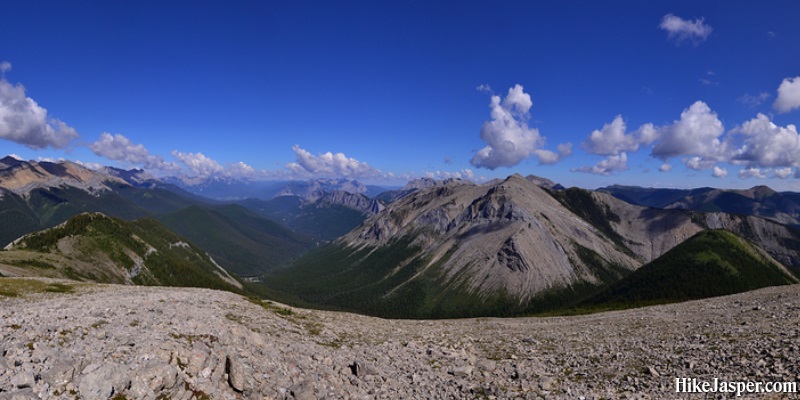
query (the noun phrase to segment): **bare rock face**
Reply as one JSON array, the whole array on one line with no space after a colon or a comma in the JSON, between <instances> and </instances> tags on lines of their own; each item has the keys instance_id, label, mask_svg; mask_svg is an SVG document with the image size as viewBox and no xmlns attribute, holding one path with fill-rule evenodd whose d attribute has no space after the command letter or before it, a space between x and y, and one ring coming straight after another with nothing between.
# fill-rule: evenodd
<instances>
[{"instance_id":1,"label":"bare rock face","mask_svg":"<svg viewBox=\"0 0 800 400\"><path fill-rule=\"evenodd\" d=\"M777 260L789 265L798 265L797 251L782 245L794 237L787 228L773 222L753 217L744 218L720 213L703 214L684 210L661 210L628 204L608 194L575 189L546 191L541 187L556 186L551 182L534 177L525 178L514 175L504 180L483 185L460 181L428 182L426 186L397 200L344 237L341 242L353 249L384 246L399 238L410 238L414 247L421 249L419 255L430 259L429 265L438 265L445 277L465 284L473 293L488 294L501 292L509 294L523 303L548 290L562 288L579 283L600 284L621 275L622 271L632 271L655 259L682 242L705 229L728 229L759 245Z\"/></svg>"},{"instance_id":2,"label":"bare rock face","mask_svg":"<svg viewBox=\"0 0 800 400\"><path fill-rule=\"evenodd\" d=\"M233 293L203 289L79 284L73 293L22 293L16 297L0 297L0 399L230 399L477 398L520 398L585 399L618 398L658 399L675 397L675 378L716 378L727 381L793 382L800 373L800 285L775 287L737 295L669 305L573 317L445 320L388 320L345 313L288 308L274 303L255 304ZM24 281L0 277L0 288L19 287Z\"/></svg>"},{"instance_id":3,"label":"bare rock face","mask_svg":"<svg viewBox=\"0 0 800 400\"><path fill-rule=\"evenodd\" d=\"M360 193L353 193L342 190L335 190L330 192L321 191L308 198L307 201L312 201L320 205L332 204L341 205L370 215L378 213L384 208L383 204L375 199L371 199Z\"/></svg>"},{"instance_id":4,"label":"bare rock face","mask_svg":"<svg viewBox=\"0 0 800 400\"><path fill-rule=\"evenodd\" d=\"M226 370L228 374L228 382L230 386L234 391L239 392L243 392L245 388L245 370L243 364L235 355L232 359L229 355L226 359Z\"/></svg>"},{"instance_id":5,"label":"bare rock face","mask_svg":"<svg viewBox=\"0 0 800 400\"><path fill-rule=\"evenodd\" d=\"M109 190L108 183L114 183L128 185L123 179L98 171L94 171L77 164L67 161L61 161L57 163L48 162L24 161L8 156L0 160L0 186L4 189L19 195L26 195L32 190L40 188L48 188L64 186L69 186L83 189L90 192Z\"/></svg>"},{"instance_id":6,"label":"bare rock face","mask_svg":"<svg viewBox=\"0 0 800 400\"><path fill-rule=\"evenodd\" d=\"M394 238L406 235L416 235L415 243L433 256L432 264L447 253L449 257L440 268L449 276L467 276L467 284L476 292L489 293L504 290L525 302L543 291L585 281L598 283L599 279L584 262L578 249L588 249L622 268L631 270L639 266L639 261L617 248L618 246L590 225L573 214L539 186L519 176L515 175L495 185L453 184L436 185L412 194L393 203L382 213L370 219L360 228L352 232L343 240L351 246L382 245Z\"/></svg>"}]
</instances>

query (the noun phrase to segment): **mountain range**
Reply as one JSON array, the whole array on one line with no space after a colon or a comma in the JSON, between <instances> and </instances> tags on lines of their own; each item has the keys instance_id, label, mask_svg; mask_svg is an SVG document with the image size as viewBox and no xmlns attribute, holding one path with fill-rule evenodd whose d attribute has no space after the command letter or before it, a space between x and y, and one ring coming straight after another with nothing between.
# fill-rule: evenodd
<instances>
[{"instance_id":1,"label":"mountain range","mask_svg":"<svg viewBox=\"0 0 800 400\"><path fill-rule=\"evenodd\" d=\"M39 274L127 283L217 285L266 294L292 304L348 310L388 317L421 318L526 314L562 310L683 300L796 282L800 266L800 235L796 230L800 195L758 187L747 190L698 189L682 190L613 186L594 191L565 187L543 177L514 175L480 184L458 179L410 181L405 187L386 190L349 180L314 180L306 182L205 182L205 186L177 185L177 179L157 179L140 170L124 170L107 167L95 170L68 161L52 162L23 161L8 156L0 161L0 244L10 246L4 254L26 254L6 263L6 272ZM130 277L130 265L149 258L133 235L162 254L170 254L162 239L158 247L145 239L141 229L150 229L171 243L186 243L194 255L173 256L176 271L187 268L179 258L197 260L198 271L163 276L149 270L139 282ZM33 251L24 243L48 238L50 244ZM241 280L248 281L246 288L232 284ZM85 226L86 230L67 229L63 226ZM217 191L216 199L202 196ZM230 188L230 198L220 195ZM643 298L644 292L659 294Z\"/></svg>"},{"instance_id":2,"label":"mountain range","mask_svg":"<svg viewBox=\"0 0 800 400\"><path fill-rule=\"evenodd\" d=\"M721 212L745 215L754 215L773 220L780 223L796 226L800 226L800 194L792 192L777 192L767 186L757 186L743 190L729 190L712 188L682 189L647 188L628 186L609 186L598 190L612 195L629 203L656 208L682 209L705 212Z\"/></svg>"},{"instance_id":3,"label":"mountain range","mask_svg":"<svg viewBox=\"0 0 800 400\"><path fill-rule=\"evenodd\" d=\"M557 190L540 187L535 181L514 175L502 181L478 185L464 181L451 181L421 189L401 198L340 239L297 260L288 268L277 270L264 278L264 284L302 302L393 317L421 317L507 315L535 312L578 303L660 257L679 244L705 230L724 229L758 247L790 271L787 279L792 279L800 266L798 233L788 226L759 217L715 212L704 213L678 209L659 209L629 204L605 193L574 188Z\"/></svg>"}]
</instances>

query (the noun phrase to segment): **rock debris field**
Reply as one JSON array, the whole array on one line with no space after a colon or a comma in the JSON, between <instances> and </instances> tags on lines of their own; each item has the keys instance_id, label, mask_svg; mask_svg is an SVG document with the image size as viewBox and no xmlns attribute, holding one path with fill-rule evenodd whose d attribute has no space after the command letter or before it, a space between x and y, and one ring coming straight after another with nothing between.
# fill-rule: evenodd
<instances>
[{"instance_id":1,"label":"rock debris field","mask_svg":"<svg viewBox=\"0 0 800 400\"><path fill-rule=\"evenodd\" d=\"M492 318L428 321L388 320L345 313L298 309L266 302L260 304L232 293L202 289L78 284L65 281L1 279L0 287L0 323L0 399L487 399L526 398L613 399L712 398L731 395L675 394L675 378L800 382L800 286L788 286L700 301L572 317L498 319ZM796 398L796 394L771 395L751 394L742 398ZM8 294L11 286L40 288Z\"/></svg>"}]
</instances>

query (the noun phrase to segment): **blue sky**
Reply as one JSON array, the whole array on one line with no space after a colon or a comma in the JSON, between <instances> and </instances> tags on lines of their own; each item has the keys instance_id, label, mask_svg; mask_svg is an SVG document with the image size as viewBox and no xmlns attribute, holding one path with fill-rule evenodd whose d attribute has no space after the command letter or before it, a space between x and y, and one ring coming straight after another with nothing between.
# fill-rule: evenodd
<instances>
[{"instance_id":1,"label":"blue sky","mask_svg":"<svg viewBox=\"0 0 800 400\"><path fill-rule=\"evenodd\" d=\"M494 178L516 173L541 175L567 185L593 188L614 183L666 187L747 187L763 184L782 190L799 190L800 142L795 125L800 123L800 3L788 1L577 2L264 2L260 1L136 2L0 2L4 23L0 51L3 77L0 87L0 152L28 159L65 159L202 178L214 176L278 179L340 176L393 185L415 176Z\"/></svg>"}]
</instances>

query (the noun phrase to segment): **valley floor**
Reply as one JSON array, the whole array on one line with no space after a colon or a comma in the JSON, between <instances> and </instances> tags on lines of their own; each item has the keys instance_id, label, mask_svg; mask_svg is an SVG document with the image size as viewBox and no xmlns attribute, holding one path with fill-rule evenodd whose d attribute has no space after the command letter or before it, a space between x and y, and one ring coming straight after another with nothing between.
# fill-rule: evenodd
<instances>
[{"instance_id":1,"label":"valley floor","mask_svg":"<svg viewBox=\"0 0 800 400\"><path fill-rule=\"evenodd\" d=\"M705 398L705 394L676 394L675 377L712 381L797 382L800 378L800 285L770 288L748 293L693 302L574 317L500 319L487 318L437 321L387 320L351 314L288 308L277 304L259 304L227 292L199 289L77 284L66 281L40 281L0 278L0 399L56 398L75 399L195 399L436 398L587 398ZM768 398L796 398L796 394ZM743 398L765 398L762 394Z\"/></svg>"}]
</instances>

